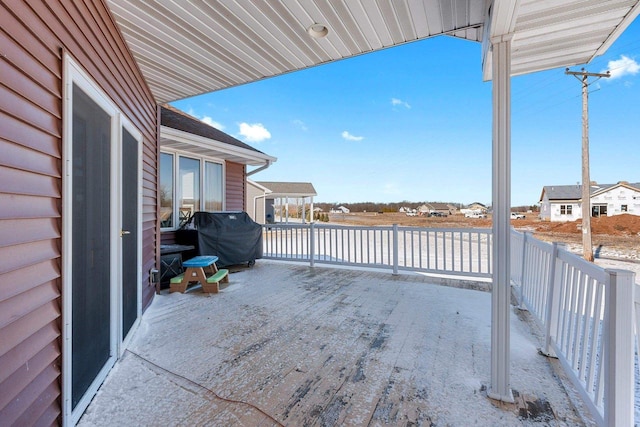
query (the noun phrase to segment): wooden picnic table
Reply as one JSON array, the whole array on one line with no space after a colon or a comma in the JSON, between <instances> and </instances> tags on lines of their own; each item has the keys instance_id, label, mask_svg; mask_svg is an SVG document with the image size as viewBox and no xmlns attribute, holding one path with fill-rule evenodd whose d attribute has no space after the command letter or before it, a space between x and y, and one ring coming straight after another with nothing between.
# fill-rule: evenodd
<instances>
[{"instance_id":1,"label":"wooden picnic table","mask_svg":"<svg viewBox=\"0 0 640 427\"><path fill-rule=\"evenodd\" d=\"M218 270L216 264L218 257L211 255L197 256L181 263L185 270L183 274L175 277L171 279L170 292L179 292L184 293L191 282L199 282L202 286L203 291L207 293L217 293L219 290L219 281L228 282L228 270L224 269Z\"/></svg>"}]
</instances>

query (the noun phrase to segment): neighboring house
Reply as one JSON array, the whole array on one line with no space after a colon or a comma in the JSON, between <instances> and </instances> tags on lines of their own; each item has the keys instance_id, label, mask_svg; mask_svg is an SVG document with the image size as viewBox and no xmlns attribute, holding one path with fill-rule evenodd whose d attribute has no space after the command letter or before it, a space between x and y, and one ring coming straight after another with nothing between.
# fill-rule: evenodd
<instances>
[{"instance_id":1,"label":"neighboring house","mask_svg":"<svg viewBox=\"0 0 640 427\"><path fill-rule=\"evenodd\" d=\"M170 106L161 106L160 155L160 223L163 243L173 243L173 230L179 228L196 211L244 211L246 197L248 193L246 177L256 171L262 170L277 160L276 159L189 115ZM258 167L252 171L247 172L246 166Z\"/></svg>"},{"instance_id":2,"label":"neighboring house","mask_svg":"<svg viewBox=\"0 0 640 427\"><path fill-rule=\"evenodd\" d=\"M318 195L312 184L307 182L265 182L267 181L254 182L248 179L247 188L247 197L246 201L247 211L252 218L257 222L264 224L278 222L288 222L292 216L299 217L302 222L306 222L307 212L313 212L313 198Z\"/></svg>"},{"instance_id":3,"label":"neighboring house","mask_svg":"<svg viewBox=\"0 0 640 427\"><path fill-rule=\"evenodd\" d=\"M422 205L418 207L417 211L422 215L436 212L441 214L448 215L452 215L456 213L457 209L455 206L443 203L433 202L435 203L427 203Z\"/></svg>"},{"instance_id":4,"label":"neighboring house","mask_svg":"<svg viewBox=\"0 0 640 427\"><path fill-rule=\"evenodd\" d=\"M640 183L629 183L624 180L615 184L598 184L592 183L590 187L590 208L592 216L612 216L622 214L640 215ZM540 218L547 221L558 222L572 221L582 218L582 185L561 185L559 186L544 186L540 198Z\"/></svg>"},{"instance_id":5,"label":"neighboring house","mask_svg":"<svg viewBox=\"0 0 640 427\"><path fill-rule=\"evenodd\" d=\"M478 202L475 202L466 207L466 209L473 211L477 211L482 213L486 213L488 210L488 208L483 204Z\"/></svg>"}]
</instances>

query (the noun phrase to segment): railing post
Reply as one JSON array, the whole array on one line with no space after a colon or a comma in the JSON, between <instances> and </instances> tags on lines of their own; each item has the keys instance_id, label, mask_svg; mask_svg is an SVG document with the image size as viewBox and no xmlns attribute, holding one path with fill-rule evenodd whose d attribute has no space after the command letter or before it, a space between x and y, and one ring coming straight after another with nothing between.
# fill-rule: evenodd
<instances>
[{"instance_id":1,"label":"railing post","mask_svg":"<svg viewBox=\"0 0 640 427\"><path fill-rule=\"evenodd\" d=\"M546 308L545 331L545 341L544 346L541 350L541 353L549 357L557 357L551 345L551 341L556 338L557 328L559 315L559 311L560 287L560 271L556 272L559 244L553 241L552 248L552 253L550 257L550 265L547 283L547 297Z\"/></svg>"},{"instance_id":2,"label":"railing post","mask_svg":"<svg viewBox=\"0 0 640 427\"><path fill-rule=\"evenodd\" d=\"M624 427L633 425L634 417L634 326L633 320L635 277L634 272L612 269L605 269L609 279L605 289L604 367L605 381L604 416L606 425Z\"/></svg>"},{"instance_id":3,"label":"railing post","mask_svg":"<svg viewBox=\"0 0 640 427\"><path fill-rule=\"evenodd\" d=\"M310 233L309 239L310 245L309 251L310 261L310 267L314 267L315 261L315 222L311 222L309 227Z\"/></svg>"},{"instance_id":4,"label":"railing post","mask_svg":"<svg viewBox=\"0 0 640 427\"><path fill-rule=\"evenodd\" d=\"M522 246L521 262L520 281L519 304L521 310L526 310L523 297L524 293L525 279L525 268L527 248L527 242L528 232L524 231L523 233Z\"/></svg>"},{"instance_id":5,"label":"railing post","mask_svg":"<svg viewBox=\"0 0 640 427\"><path fill-rule=\"evenodd\" d=\"M393 275L398 275L398 256L399 250L398 245L399 247L398 240L398 225L394 223L392 228L393 232Z\"/></svg>"}]
</instances>

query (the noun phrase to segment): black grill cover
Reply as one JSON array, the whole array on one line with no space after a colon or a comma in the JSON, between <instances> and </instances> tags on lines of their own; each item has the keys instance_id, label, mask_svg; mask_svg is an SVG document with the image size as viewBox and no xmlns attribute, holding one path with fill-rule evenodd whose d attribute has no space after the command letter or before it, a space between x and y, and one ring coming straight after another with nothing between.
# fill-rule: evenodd
<instances>
[{"instance_id":1,"label":"black grill cover","mask_svg":"<svg viewBox=\"0 0 640 427\"><path fill-rule=\"evenodd\" d=\"M263 253L262 238L262 226L252 220L246 212L195 212L191 220L197 232L198 248L199 255L215 255L219 258L217 266L228 266L247 262L251 265L258 259L262 258Z\"/></svg>"}]
</instances>

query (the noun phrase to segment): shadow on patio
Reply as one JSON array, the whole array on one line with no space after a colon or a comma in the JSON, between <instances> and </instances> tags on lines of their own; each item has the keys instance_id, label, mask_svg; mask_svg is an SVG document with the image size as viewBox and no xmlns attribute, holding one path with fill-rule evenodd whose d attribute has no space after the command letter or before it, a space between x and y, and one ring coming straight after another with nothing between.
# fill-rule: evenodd
<instances>
[{"instance_id":1,"label":"shadow on patio","mask_svg":"<svg viewBox=\"0 0 640 427\"><path fill-rule=\"evenodd\" d=\"M485 389L490 377L490 324L491 296L488 292L435 285L434 280L418 275L393 276L389 273L284 264L262 260L251 268L230 275L230 282L219 294L205 295L198 287L185 294L161 294L147 311L124 357L117 363L78 425L243 425L248 426L365 425L583 425L550 361L537 354L538 340L531 332L531 326L511 311L512 387L517 394L516 405L499 404L487 398Z\"/></svg>"}]
</instances>

